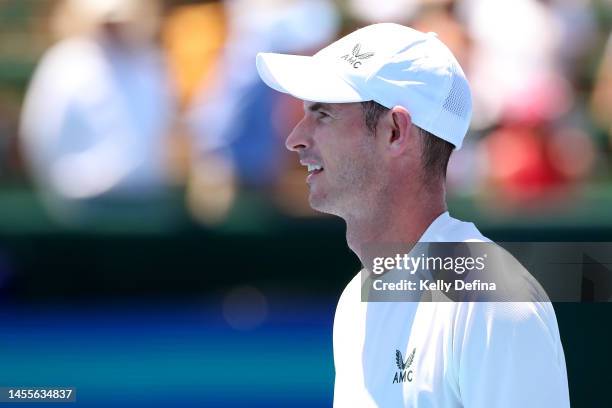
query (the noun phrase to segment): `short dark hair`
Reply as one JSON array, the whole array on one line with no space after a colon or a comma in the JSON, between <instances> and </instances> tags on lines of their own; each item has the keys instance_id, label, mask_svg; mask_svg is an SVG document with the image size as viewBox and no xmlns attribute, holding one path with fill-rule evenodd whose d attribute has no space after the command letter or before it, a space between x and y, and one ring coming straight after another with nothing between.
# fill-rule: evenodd
<instances>
[{"instance_id":1,"label":"short dark hair","mask_svg":"<svg viewBox=\"0 0 612 408\"><path fill-rule=\"evenodd\" d=\"M430 175L436 177L441 176L445 178L450 157L454 148L452 144L415 125L423 139L423 150L422 157L424 169ZM374 101L361 102L363 112L364 122L369 131L374 135L380 117L390 109Z\"/></svg>"}]
</instances>

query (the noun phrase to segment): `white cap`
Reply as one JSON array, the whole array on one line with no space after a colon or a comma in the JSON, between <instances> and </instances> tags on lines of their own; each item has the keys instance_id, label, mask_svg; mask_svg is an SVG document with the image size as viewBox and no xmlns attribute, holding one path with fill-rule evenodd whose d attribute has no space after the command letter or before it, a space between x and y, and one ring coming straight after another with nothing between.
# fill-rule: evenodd
<instances>
[{"instance_id":1,"label":"white cap","mask_svg":"<svg viewBox=\"0 0 612 408\"><path fill-rule=\"evenodd\" d=\"M472 104L470 88L462 69L451 52L437 37L435 33L424 33L398 24L382 23L368 26L351 33L319 51L313 57L271 53L258 53L257 58L257 68L260 76L267 85L276 90L306 101L330 103L344 103L368 101L375 101L388 108L403 106L408 110L415 125L453 144L456 148L460 148L470 123L472 112Z\"/></svg>"}]
</instances>

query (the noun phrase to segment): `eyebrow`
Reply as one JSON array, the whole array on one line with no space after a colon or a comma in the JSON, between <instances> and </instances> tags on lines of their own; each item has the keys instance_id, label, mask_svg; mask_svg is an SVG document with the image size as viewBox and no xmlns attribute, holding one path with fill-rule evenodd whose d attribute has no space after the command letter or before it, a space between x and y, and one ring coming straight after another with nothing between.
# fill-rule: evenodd
<instances>
[{"instance_id":1,"label":"eyebrow","mask_svg":"<svg viewBox=\"0 0 612 408\"><path fill-rule=\"evenodd\" d=\"M308 111L315 112L321 110L327 110L331 112L335 112L334 111L330 104L318 102L307 107Z\"/></svg>"}]
</instances>

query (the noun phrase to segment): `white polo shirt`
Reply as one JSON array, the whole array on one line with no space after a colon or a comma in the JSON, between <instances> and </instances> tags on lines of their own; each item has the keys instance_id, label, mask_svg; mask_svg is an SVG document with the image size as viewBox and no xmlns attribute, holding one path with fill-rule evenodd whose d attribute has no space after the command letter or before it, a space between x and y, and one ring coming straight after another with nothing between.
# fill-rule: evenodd
<instances>
[{"instance_id":1,"label":"white polo shirt","mask_svg":"<svg viewBox=\"0 0 612 408\"><path fill-rule=\"evenodd\" d=\"M570 406L564 354L554 311L549 302L361 302L361 279L358 273L342 293L336 311L333 333L334 360L336 373L334 396L334 408L352 407L471 408L564 408ZM421 237L420 242L443 242L488 241L473 224L456 220L445 212L433 222Z\"/></svg>"}]
</instances>

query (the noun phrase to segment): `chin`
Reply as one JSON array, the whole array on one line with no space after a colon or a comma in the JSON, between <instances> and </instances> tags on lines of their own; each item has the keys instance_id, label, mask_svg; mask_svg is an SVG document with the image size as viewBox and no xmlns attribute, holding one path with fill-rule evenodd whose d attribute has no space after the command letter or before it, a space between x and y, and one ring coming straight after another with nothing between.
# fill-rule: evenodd
<instances>
[{"instance_id":1,"label":"chin","mask_svg":"<svg viewBox=\"0 0 612 408\"><path fill-rule=\"evenodd\" d=\"M332 204L327 196L319 194L314 194L311 192L309 199L309 203L312 209L319 212L339 216L341 216L337 210L336 206Z\"/></svg>"},{"instance_id":2,"label":"chin","mask_svg":"<svg viewBox=\"0 0 612 408\"><path fill-rule=\"evenodd\" d=\"M323 212L328 212L326 211L326 207L324 204L324 200L322 200L318 197L313 197L312 193L309 197L309 204L312 209L316 211Z\"/></svg>"}]
</instances>

